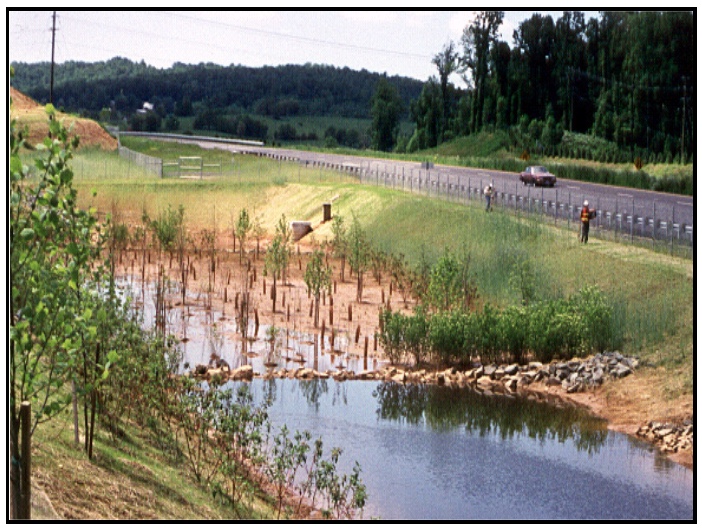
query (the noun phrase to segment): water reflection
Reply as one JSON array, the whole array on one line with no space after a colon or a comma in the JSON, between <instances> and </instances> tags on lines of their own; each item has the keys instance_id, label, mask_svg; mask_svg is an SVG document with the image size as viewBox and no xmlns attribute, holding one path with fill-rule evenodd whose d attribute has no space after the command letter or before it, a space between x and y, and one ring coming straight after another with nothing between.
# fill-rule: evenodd
<instances>
[{"instance_id":1,"label":"water reflection","mask_svg":"<svg viewBox=\"0 0 702 530\"><path fill-rule=\"evenodd\" d=\"M412 425L424 424L434 430L443 431L464 427L468 433L473 433L481 436L494 435L504 440L523 435L540 441L553 440L560 442L572 439L578 450L597 451L607 437L607 422L597 418L574 406L546 403L518 396L504 395L484 395L471 388L452 388L423 385L402 385L388 382L379 384L373 394L378 404L377 415L379 419L395 421Z\"/></svg>"}]
</instances>

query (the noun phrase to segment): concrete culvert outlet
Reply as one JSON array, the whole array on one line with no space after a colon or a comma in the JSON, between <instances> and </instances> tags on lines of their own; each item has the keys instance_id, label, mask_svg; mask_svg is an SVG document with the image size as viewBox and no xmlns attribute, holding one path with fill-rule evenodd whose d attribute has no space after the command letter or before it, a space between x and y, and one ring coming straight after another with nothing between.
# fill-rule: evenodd
<instances>
[{"instance_id":1,"label":"concrete culvert outlet","mask_svg":"<svg viewBox=\"0 0 702 530\"><path fill-rule=\"evenodd\" d=\"M293 241L298 241L299 240L309 233L313 231L312 227L310 222L306 221L292 221L291 225L293 233Z\"/></svg>"}]
</instances>

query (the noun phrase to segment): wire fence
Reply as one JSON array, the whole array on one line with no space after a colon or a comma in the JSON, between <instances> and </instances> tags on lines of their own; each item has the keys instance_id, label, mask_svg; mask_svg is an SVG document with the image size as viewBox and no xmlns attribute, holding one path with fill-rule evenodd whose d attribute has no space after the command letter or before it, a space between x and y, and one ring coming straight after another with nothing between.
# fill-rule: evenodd
<instances>
[{"instance_id":1,"label":"wire fence","mask_svg":"<svg viewBox=\"0 0 702 530\"><path fill-rule=\"evenodd\" d=\"M597 211L597 215L590 223L590 236L639 244L648 244L659 249L665 249L672 253L692 258L694 247L694 226L691 222L685 223L678 218L693 219L693 200L674 201L671 208L670 200L658 205L655 200L637 200L622 187L622 192L606 198L600 197L590 201L590 206ZM366 164L302 159L298 157L259 151L242 152L242 153L298 163L307 167L317 167L339 172L353 177L362 183L400 190L459 203L476 205L485 201L484 188L492 179L487 175L482 178L455 175L447 171L443 172L429 164L411 168L406 165L386 164ZM515 184L514 189L499 188L497 183L491 208L512 212L516 215L537 217L544 222L552 221L554 225L579 232L580 228L579 216L585 194L576 187L572 189L553 190L546 199L545 190Z\"/></svg>"},{"instance_id":2,"label":"wire fence","mask_svg":"<svg viewBox=\"0 0 702 530\"><path fill-rule=\"evenodd\" d=\"M119 156L128 160L130 163L143 168L148 172L154 174L160 178L163 177L163 161L159 158L146 155L129 149L120 145L119 148Z\"/></svg>"}]
</instances>

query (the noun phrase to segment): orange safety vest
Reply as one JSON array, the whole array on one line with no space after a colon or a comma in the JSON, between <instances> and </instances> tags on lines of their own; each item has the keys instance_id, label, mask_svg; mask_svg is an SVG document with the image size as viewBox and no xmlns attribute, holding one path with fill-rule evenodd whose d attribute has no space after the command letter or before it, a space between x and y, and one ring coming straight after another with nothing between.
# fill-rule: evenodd
<instances>
[{"instance_id":1,"label":"orange safety vest","mask_svg":"<svg viewBox=\"0 0 702 530\"><path fill-rule=\"evenodd\" d=\"M588 208L584 207L581 211L580 218L581 222L589 222L590 218L590 213Z\"/></svg>"}]
</instances>

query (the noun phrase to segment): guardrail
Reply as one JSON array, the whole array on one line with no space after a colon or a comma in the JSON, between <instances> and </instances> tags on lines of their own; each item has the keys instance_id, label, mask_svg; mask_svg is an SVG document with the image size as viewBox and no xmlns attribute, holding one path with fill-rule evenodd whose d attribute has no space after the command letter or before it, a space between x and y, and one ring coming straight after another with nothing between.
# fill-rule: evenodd
<instances>
[{"instance_id":1,"label":"guardrail","mask_svg":"<svg viewBox=\"0 0 702 530\"><path fill-rule=\"evenodd\" d=\"M484 201L483 185L491 181L489 177L481 178L462 177L465 182L424 164L408 171L406 165L385 164L382 170L379 165L374 169L356 163L309 160L300 157L255 150L250 151L242 150L241 153L283 161L288 161L339 172L356 177L360 182L397 189L467 204ZM643 210L632 198L626 201L626 206L631 206L631 211L619 210L620 201L615 201L614 208L598 209L598 215L591 223L591 235L603 237L608 233L615 238L627 238L631 241L647 239L660 243L677 244L691 249L694 244L694 225L675 221L675 209L672 218L662 218L656 211L655 201L650 211ZM514 191L498 190L493 200L493 208L510 209L517 214L533 215L552 219L555 224L562 223L569 229L580 230L579 216L581 203L569 194L567 199L544 199L543 194L532 197L532 188L526 187L526 194L520 194L517 186ZM681 206L693 206L686 203Z\"/></svg>"},{"instance_id":2,"label":"guardrail","mask_svg":"<svg viewBox=\"0 0 702 530\"><path fill-rule=\"evenodd\" d=\"M215 141L219 143L254 146L265 146L264 142L258 141L237 139L221 138L215 138L203 136L188 135L165 133L153 133L129 131L130 132L118 132L118 139L120 135L129 136L151 137L161 139L208 141L207 142Z\"/></svg>"}]
</instances>

